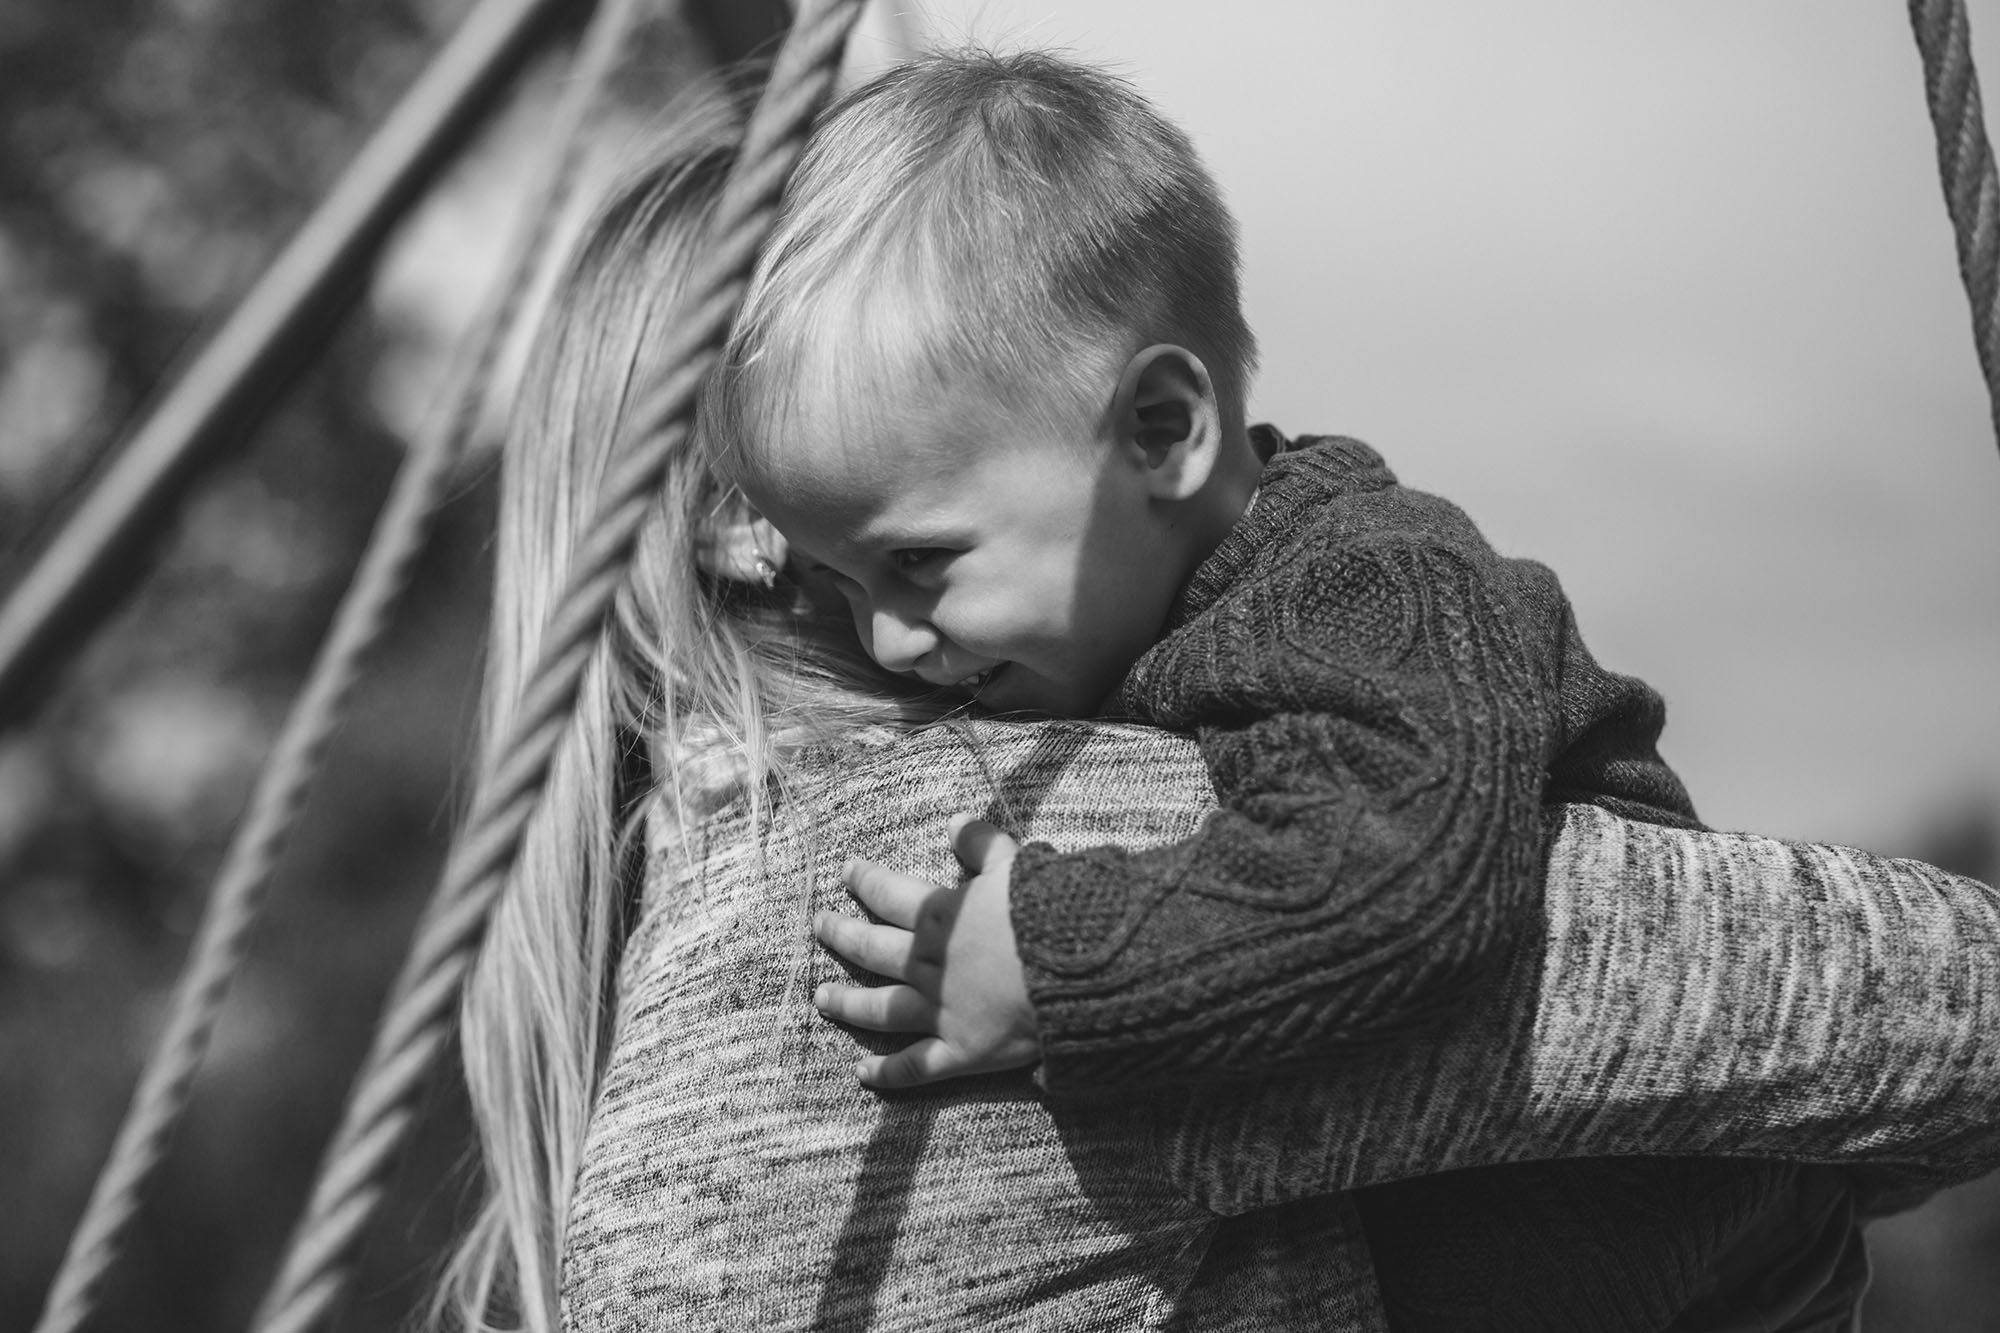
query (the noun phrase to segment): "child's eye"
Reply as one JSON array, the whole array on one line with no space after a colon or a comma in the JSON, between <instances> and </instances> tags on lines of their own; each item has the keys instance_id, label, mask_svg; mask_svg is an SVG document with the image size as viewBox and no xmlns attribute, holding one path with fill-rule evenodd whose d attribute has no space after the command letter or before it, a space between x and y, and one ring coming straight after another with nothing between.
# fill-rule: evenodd
<instances>
[{"instance_id":1,"label":"child's eye","mask_svg":"<svg viewBox=\"0 0 2000 1333\"><path fill-rule=\"evenodd\" d=\"M898 570L907 573L917 572L947 559L953 553L944 548L928 547L898 548L890 552L889 558Z\"/></svg>"}]
</instances>

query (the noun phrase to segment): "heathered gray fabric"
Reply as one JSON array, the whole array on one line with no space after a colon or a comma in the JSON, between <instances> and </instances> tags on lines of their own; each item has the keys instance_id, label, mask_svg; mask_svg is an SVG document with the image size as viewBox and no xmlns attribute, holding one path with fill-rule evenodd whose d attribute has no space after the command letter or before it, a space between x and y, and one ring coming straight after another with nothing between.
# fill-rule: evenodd
<instances>
[{"instance_id":1,"label":"heathered gray fabric","mask_svg":"<svg viewBox=\"0 0 2000 1333\"><path fill-rule=\"evenodd\" d=\"M1323 1081L1287 1079L1149 1095L1142 1102L1043 1100L1025 1072L881 1098L853 1081L857 1037L815 1016L809 995L841 966L809 940L814 907L853 909L834 881L847 856L869 856L941 880L953 878L942 822L961 809L1064 848L1115 837L1142 846L1185 836L1213 799L1192 743L1112 727L980 725L864 744L814 760L760 848L737 815L708 826L698 875L654 875L620 975L620 1024L567 1225L563 1279L564 1325L573 1330L735 1329L1382 1330L1365 1244L1341 1190L1372 1181L1490 1161L1628 1152L1731 1153L1899 1163L1927 1180L1961 1179L2000 1161L2000 907L1990 890L1925 867L1835 850L1629 824L1583 806L1552 812L1547 946L1523 957L1466 1023L1434 1038L1345 1064Z\"/></svg>"}]
</instances>

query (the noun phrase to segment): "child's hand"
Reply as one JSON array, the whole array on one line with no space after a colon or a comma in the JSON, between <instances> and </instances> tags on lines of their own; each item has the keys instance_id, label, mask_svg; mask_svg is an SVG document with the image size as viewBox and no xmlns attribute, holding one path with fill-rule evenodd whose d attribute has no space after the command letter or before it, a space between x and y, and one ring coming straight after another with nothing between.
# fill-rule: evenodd
<instances>
[{"instance_id":1,"label":"child's hand","mask_svg":"<svg viewBox=\"0 0 2000 1333\"><path fill-rule=\"evenodd\" d=\"M1008 885L1016 841L987 822L963 814L952 821L954 850L972 878L962 891L938 886L868 861L851 861L842 876L852 894L886 925L831 912L818 913L814 930L820 941L849 962L902 983L873 988L831 983L819 987L814 1002L826 1016L876 1031L925 1034L899 1052L864 1058L856 1068L862 1083L875 1088L903 1088L950 1078L1031 1065L1039 1058L1040 1044L1009 917Z\"/></svg>"}]
</instances>

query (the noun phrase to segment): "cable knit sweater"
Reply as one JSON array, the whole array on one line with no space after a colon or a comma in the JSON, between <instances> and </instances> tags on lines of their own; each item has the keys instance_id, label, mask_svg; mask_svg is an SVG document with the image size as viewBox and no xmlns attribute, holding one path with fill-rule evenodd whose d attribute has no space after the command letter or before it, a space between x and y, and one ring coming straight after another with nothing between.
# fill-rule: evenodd
<instances>
[{"instance_id":1,"label":"cable knit sweater","mask_svg":"<svg viewBox=\"0 0 2000 1333\"><path fill-rule=\"evenodd\" d=\"M1462 511L1440 498L1400 486L1375 451L1355 440L1317 437L1288 450L1270 427L1256 427L1260 449L1274 450L1254 505L1183 590L1165 635L1129 672L1113 711L1197 734L1222 806L1191 839L1153 851L1023 849L1011 875L1012 918L1044 1044L1043 1080L1054 1091L1184 1079L1302 1064L1316 1056L1404 1039L1457 1006L1531 923L1538 899L1543 801L1585 802L1652 822L1697 827L1684 787L1655 751L1664 705L1644 683L1602 670L1584 647L1557 579L1544 565L1497 556Z\"/></svg>"}]
</instances>

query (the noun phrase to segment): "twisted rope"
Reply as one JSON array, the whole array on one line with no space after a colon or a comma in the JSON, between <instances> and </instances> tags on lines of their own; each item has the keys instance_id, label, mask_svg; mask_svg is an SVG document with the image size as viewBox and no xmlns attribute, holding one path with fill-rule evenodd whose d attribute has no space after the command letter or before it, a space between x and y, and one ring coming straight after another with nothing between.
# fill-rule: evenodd
<instances>
[{"instance_id":1,"label":"twisted rope","mask_svg":"<svg viewBox=\"0 0 2000 1333\"><path fill-rule=\"evenodd\" d=\"M711 247L689 285L688 314L659 361L671 368L635 411L615 450L599 501L519 705L493 753L433 902L428 906L282 1269L252 1324L257 1333L302 1333L323 1321L346 1281L346 1260L385 1192L384 1177L414 1123L424 1079L448 1038L456 1002L481 942L492 906L503 889L577 696L585 667L628 570L640 531L654 509L667 467L688 436L696 389L718 355L758 250L771 229L780 192L803 148L812 119L832 91L846 40L863 0L827 0L799 18L786 38L718 206Z\"/></svg>"},{"instance_id":2,"label":"twisted rope","mask_svg":"<svg viewBox=\"0 0 2000 1333\"><path fill-rule=\"evenodd\" d=\"M2000 264L2000 183L1984 122L1964 0L1909 0L1909 13L1923 61L1928 104L1934 128L1941 179L1956 240L1961 277L1971 305L1975 346L1987 383L1996 436L2000 440Z\"/></svg>"},{"instance_id":3,"label":"twisted rope","mask_svg":"<svg viewBox=\"0 0 2000 1333\"><path fill-rule=\"evenodd\" d=\"M523 294L577 175L584 127L630 27L634 0L610 0L594 22L578 54L575 77L560 102L525 226L515 239L463 353L456 358L441 398L447 407L413 444L327 637L263 769L222 863L177 987L165 1031L139 1082L134 1098L45 1300L35 1333L72 1333L92 1317L138 1208L182 1117L218 1016L268 895L270 878L366 657L390 622L451 486L453 463L467 451L500 350L520 316Z\"/></svg>"}]
</instances>

